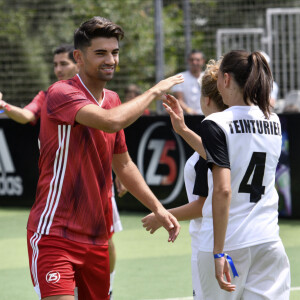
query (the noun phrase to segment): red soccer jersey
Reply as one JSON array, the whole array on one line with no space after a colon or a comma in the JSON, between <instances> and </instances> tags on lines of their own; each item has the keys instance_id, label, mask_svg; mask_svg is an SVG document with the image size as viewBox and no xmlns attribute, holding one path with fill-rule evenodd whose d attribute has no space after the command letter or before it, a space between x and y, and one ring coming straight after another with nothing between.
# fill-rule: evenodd
<instances>
[{"instance_id":1,"label":"red soccer jersey","mask_svg":"<svg viewBox=\"0 0 300 300\"><path fill-rule=\"evenodd\" d=\"M112 159L114 153L119 154L127 151L124 132L123 130L116 133L108 133L79 124L75 120L76 113L84 106L90 104L98 105L92 96L82 83L78 75L71 79L55 83L49 88L45 103L42 107L40 133L39 138L41 143L39 164L40 174L37 188L36 199L30 213L27 228L32 231L44 234L59 236L79 242L103 245L107 240L106 216L109 212L108 195L111 189ZM120 100L117 94L104 88L102 106L107 109L119 105Z\"/></svg>"},{"instance_id":2,"label":"red soccer jersey","mask_svg":"<svg viewBox=\"0 0 300 300\"><path fill-rule=\"evenodd\" d=\"M38 119L40 118L41 112L41 108L45 100L47 92L43 91L40 91L29 104L24 107L24 108L29 110L33 113L34 113L36 119L35 120L33 123L35 124Z\"/></svg>"}]
</instances>

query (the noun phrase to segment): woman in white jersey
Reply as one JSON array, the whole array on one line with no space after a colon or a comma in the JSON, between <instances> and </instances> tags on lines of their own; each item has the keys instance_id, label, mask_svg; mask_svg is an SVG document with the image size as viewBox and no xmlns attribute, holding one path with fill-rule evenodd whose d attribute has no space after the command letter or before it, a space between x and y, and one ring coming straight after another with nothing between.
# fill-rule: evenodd
<instances>
[{"instance_id":1,"label":"woman in white jersey","mask_svg":"<svg viewBox=\"0 0 300 300\"><path fill-rule=\"evenodd\" d=\"M191 236L191 245L192 249L191 262L192 276L193 296L194 300L203 300L201 289L197 263L198 246L200 242L200 237L199 232L201 227L202 217L202 208L205 200L208 194L207 174L208 170L206 162L196 151L186 162L184 170L184 178L187 196L189 204L169 210L179 220L191 220L189 228L189 232ZM203 113L207 116L212 113L221 111L226 108L217 89L217 75L219 66L219 62L211 60L208 64L201 81L201 106ZM178 133L189 143L193 146L195 144L199 144L198 140L202 139L192 131L188 129L184 122L183 112L179 104L175 109L176 113L170 114L174 130ZM144 227L153 234L160 226L153 213L143 218ZM200 145L197 149L202 156L206 157L204 148ZM168 95L169 101L176 100Z\"/></svg>"},{"instance_id":2,"label":"woman in white jersey","mask_svg":"<svg viewBox=\"0 0 300 300\"><path fill-rule=\"evenodd\" d=\"M198 256L198 261L200 280L204 298L216 300L235 299L254 300L259 299L282 300L289 299L290 281L290 271L289 262L279 235L278 218L278 195L275 188L275 173L281 150L281 128L278 116L269 110L269 102L272 83L272 74L264 57L258 52L249 53L245 51L232 51L225 55L219 69L217 85L225 104L230 107L226 110L209 116L202 121L201 134L203 144L206 150L208 166L212 170L213 186L210 190L203 208L203 220L200 233L201 239ZM229 270L229 265L226 254L230 255L234 262L238 275L232 279Z\"/></svg>"},{"instance_id":3,"label":"woman in white jersey","mask_svg":"<svg viewBox=\"0 0 300 300\"><path fill-rule=\"evenodd\" d=\"M281 131L279 119L276 115L269 112L269 98L272 81L272 76L268 65L264 58L257 52L250 54L244 51L233 51L224 56L218 76L218 87L224 101L230 108L221 113L212 114L203 121L201 135L206 148L208 164L212 170L214 186L210 185L209 194L203 208L203 218L200 235L198 263L203 299L241 299L245 300L268 299L289 299L290 281L290 269L288 259L279 236L278 219L278 196L274 186L275 180L275 172L280 153L281 141ZM166 100L169 106L167 110L181 128L183 120L178 113L178 104L176 99L170 98ZM202 140L188 133L188 142L195 150L200 151ZM233 259L238 276L232 278L229 271L229 264L225 258L229 254Z\"/></svg>"}]
</instances>

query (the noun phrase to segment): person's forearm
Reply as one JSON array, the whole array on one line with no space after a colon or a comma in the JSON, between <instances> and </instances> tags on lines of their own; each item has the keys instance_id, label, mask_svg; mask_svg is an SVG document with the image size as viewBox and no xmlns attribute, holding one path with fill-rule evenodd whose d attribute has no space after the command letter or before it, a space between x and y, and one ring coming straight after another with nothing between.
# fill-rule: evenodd
<instances>
[{"instance_id":1,"label":"person's forearm","mask_svg":"<svg viewBox=\"0 0 300 300\"><path fill-rule=\"evenodd\" d=\"M155 213L159 209L163 206L162 205L155 196L146 183L144 179L138 169L136 165L131 161L124 166L116 168L114 168L114 171L128 191L145 206L150 210Z\"/></svg>"},{"instance_id":2,"label":"person's forearm","mask_svg":"<svg viewBox=\"0 0 300 300\"><path fill-rule=\"evenodd\" d=\"M205 159L206 159L206 153L204 148L203 145L201 137L198 135L193 131L187 127L186 127L181 130L182 131L177 132L198 154Z\"/></svg>"},{"instance_id":3,"label":"person's forearm","mask_svg":"<svg viewBox=\"0 0 300 300\"><path fill-rule=\"evenodd\" d=\"M197 200L178 207L167 210L171 213L176 217L178 221L183 221L195 219L201 217L202 217L202 209L205 201L205 197L199 197Z\"/></svg>"},{"instance_id":4,"label":"person's forearm","mask_svg":"<svg viewBox=\"0 0 300 300\"><path fill-rule=\"evenodd\" d=\"M154 88L148 90L134 99L123 104L122 107L118 106L110 110L112 121L107 125L110 126L114 123L118 124L117 125L116 131L118 131L129 126L135 121L143 114L145 109L151 104L154 99L161 94Z\"/></svg>"},{"instance_id":5,"label":"person's forearm","mask_svg":"<svg viewBox=\"0 0 300 300\"><path fill-rule=\"evenodd\" d=\"M81 108L77 113L75 120L79 123L83 125L101 130L109 133L113 133L118 131L129 126L142 115L144 111L154 99L161 95L166 91L176 84L183 82L183 77L178 75L177 76L173 76L161 81L153 87L141 95L123 104L108 110L95 107L95 105L87 105ZM47 97L50 97L49 93Z\"/></svg>"},{"instance_id":6,"label":"person's forearm","mask_svg":"<svg viewBox=\"0 0 300 300\"><path fill-rule=\"evenodd\" d=\"M5 109L4 107L5 113L6 115L13 120L19 123L24 124L31 122L35 120L35 118L34 114L30 111L29 110L20 108L16 106L8 104L9 109Z\"/></svg>"},{"instance_id":7,"label":"person's forearm","mask_svg":"<svg viewBox=\"0 0 300 300\"><path fill-rule=\"evenodd\" d=\"M157 95L156 92L150 89L143 94L132 100L110 109L103 109L94 105L90 104L83 107L78 111L75 118L76 122L86 126L101 130L105 132L112 133L118 132L122 129L127 127L139 118L143 113L145 109Z\"/></svg>"},{"instance_id":8,"label":"person's forearm","mask_svg":"<svg viewBox=\"0 0 300 300\"><path fill-rule=\"evenodd\" d=\"M230 192L215 191L215 187L214 189L212 203L213 220L214 236L214 248L213 250L214 254L221 253L223 252L224 246L227 227L228 221L231 194Z\"/></svg>"}]
</instances>

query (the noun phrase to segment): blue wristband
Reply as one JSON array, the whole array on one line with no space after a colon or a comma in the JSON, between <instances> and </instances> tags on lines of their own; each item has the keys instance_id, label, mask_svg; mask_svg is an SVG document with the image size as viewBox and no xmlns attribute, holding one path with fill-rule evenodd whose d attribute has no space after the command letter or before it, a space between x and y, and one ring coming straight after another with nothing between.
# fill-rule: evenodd
<instances>
[{"instance_id":1,"label":"blue wristband","mask_svg":"<svg viewBox=\"0 0 300 300\"><path fill-rule=\"evenodd\" d=\"M228 254L224 253L220 253L218 254L214 254L214 259L221 258L225 256L225 258L228 262L230 266L234 277L239 277L239 276L236 269L232 259Z\"/></svg>"},{"instance_id":2,"label":"blue wristband","mask_svg":"<svg viewBox=\"0 0 300 300\"><path fill-rule=\"evenodd\" d=\"M214 254L214 259L220 258L225 256L225 254L224 253L220 253L218 254Z\"/></svg>"}]
</instances>

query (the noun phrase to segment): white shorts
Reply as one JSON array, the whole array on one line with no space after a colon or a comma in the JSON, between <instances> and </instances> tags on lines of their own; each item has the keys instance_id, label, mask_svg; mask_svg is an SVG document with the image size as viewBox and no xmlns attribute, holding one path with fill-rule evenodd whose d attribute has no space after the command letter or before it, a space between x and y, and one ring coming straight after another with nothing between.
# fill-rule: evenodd
<instances>
[{"instance_id":1,"label":"white shorts","mask_svg":"<svg viewBox=\"0 0 300 300\"><path fill-rule=\"evenodd\" d=\"M193 297L194 300L203 300L203 297L200 283L198 267L197 260L198 248L194 245L198 243L197 242L192 236L192 242L191 249L192 247L191 258L191 265L192 277Z\"/></svg>"},{"instance_id":2,"label":"white shorts","mask_svg":"<svg viewBox=\"0 0 300 300\"><path fill-rule=\"evenodd\" d=\"M193 299L196 300L203 300L201 287L200 283L198 267L197 262L197 260L192 257L191 262L192 279L193 295Z\"/></svg>"},{"instance_id":3,"label":"white shorts","mask_svg":"<svg viewBox=\"0 0 300 300\"><path fill-rule=\"evenodd\" d=\"M198 251L198 267L201 287L205 300L236 300L240 299L245 300L272 300L276 299L285 300L289 300L290 290L290 268L289 261L282 243L281 241L266 243L237 250L229 251L226 253L232 258L239 276L234 278L231 272L232 284L236 285L236 290L231 293L221 290L215 277L215 270L213 254L206 252Z\"/></svg>"},{"instance_id":4,"label":"white shorts","mask_svg":"<svg viewBox=\"0 0 300 300\"><path fill-rule=\"evenodd\" d=\"M122 231L123 229L121 221L118 210L117 205L115 200L115 196L113 195L111 198L112 205L113 217L113 228L115 233L118 232Z\"/></svg>"}]
</instances>

